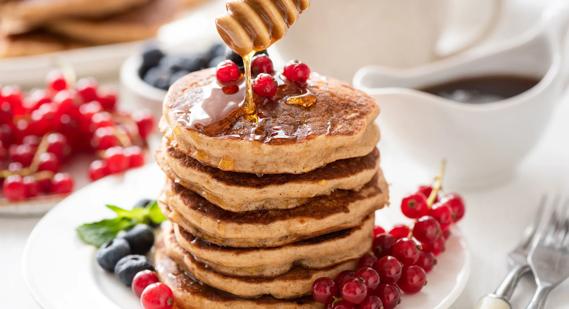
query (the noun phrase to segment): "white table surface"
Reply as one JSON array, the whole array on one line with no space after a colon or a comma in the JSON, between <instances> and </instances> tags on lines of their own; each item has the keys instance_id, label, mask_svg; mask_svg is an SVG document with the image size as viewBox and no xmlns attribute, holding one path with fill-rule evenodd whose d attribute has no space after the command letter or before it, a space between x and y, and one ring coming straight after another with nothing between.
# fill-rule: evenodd
<instances>
[{"instance_id":1,"label":"white table surface","mask_svg":"<svg viewBox=\"0 0 569 309\"><path fill-rule=\"evenodd\" d=\"M569 98L565 98L560 105L543 140L519 169L517 175L506 184L488 189L463 193L467 202L467 215L461 227L469 245L472 257L472 271L469 282L464 292L452 308L472 308L474 303L484 294L492 291L499 283L507 271L506 254L519 240L526 225L531 222L541 193L564 190L569 194L569 141L567 136L569 132ZM0 298L0 308L39 308L28 292L21 274L21 258L26 239L39 218L19 218L0 217ZM408 157L391 146L388 133L384 132L384 139L382 146L382 164L388 179L396 188L393 200L396 205L400 197L399 193L412 190L414 185L431 180L432 175L428 175ZM569 308L569 284L564 284L551 294L548 308ZM514 306L521 309L533 292L533 284L526 279L515 294ZM497 36L519 31L519 26L531 23L527 18L525 21L503 25ZM525 10L517 15L532 19L536 17L536 10ZM535 5L528 0L516 0L520 2ZM397 207L392 207L389 211L398 211ZM61 293L65 293L64 286Z\"/></svg>"}]
</instances>

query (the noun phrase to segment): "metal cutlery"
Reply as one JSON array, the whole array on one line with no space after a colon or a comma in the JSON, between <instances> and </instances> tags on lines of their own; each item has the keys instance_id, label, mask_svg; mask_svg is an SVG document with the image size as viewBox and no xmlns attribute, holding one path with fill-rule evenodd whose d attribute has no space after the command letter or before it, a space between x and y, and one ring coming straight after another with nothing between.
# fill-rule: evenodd
<instances>
[{"instance_id":1,"label":"metal cutlery","mask_svg":"<svg viewBox=\"0 0 569 309\"><path fill-rule=\"evenodd\" d=\"M537 285L537 289L527 309L539 309L544 308L548 295L552 290L569 277L569 198L556 197L552 202L550 220L539 234L539 238L532 249L528 259Z\"/></svg>"},{"instance_id":2,"label":"metal cutlery","mask_svg":"<svg viewBox=\"0 0 569 309\"><path fill-rule=\"evenodd\" d=\"M546 201L543 197L533 222L526 229L522 240L508 255L508 263L511 269L502 282L494 292L482 298L478 305L478 309L511 309L510 300L519 281L522 278L531 272L531 269L528 262L528 256L533 244L536 240L537 233L544 215L544 210Z\"/></svg>"}]
</instances>

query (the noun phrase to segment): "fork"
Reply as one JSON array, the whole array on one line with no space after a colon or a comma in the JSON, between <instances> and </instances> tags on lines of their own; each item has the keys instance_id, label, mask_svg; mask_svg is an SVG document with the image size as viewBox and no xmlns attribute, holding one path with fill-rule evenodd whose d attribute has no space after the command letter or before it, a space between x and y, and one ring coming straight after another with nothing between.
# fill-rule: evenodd
<instances>
[{"instance_id":1,"label":"fork","mask_svg":"<svg viewBox=\"0 0 569 309\"><path fill-rule=\"evenodd\" d=\"M569 199L564 199L558 197L553 200L551 215L549 221L543 231L539 233L540 237L532 249L529 256L529 263L534 276L537 287L537 289L526 309L539 309L544 308L548 295L552 290L569 277L569 212L568 214Z\"/></svg>"},{"instance_id":2,"label":"fork","mask_svg":"<svg viewBox=\"0 0 569 309\"><path fill-rule=\"evenodd\" d=\"M533 244L537 238L536 236L540 226L541 221L543 221L544 210L546 199L542 198L539 204L538 210L533 222L526 229L524 233L524 237L521 241L508 255L508 263L511 269L502 282L494 292L482 298L478 305L478 309L484 309L499 308L508 309L512 307L509 302L520 279L530 273L531 269L528 263L528 256Z\"/></svg>"}]
</instances>

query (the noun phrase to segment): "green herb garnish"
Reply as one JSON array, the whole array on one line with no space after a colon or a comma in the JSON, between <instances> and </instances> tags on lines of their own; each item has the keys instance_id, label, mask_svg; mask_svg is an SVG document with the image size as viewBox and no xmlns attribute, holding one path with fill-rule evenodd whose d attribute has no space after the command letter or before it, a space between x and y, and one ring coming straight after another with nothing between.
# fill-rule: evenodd
<instances>
[{"instance_id":1,"label":"green herb garnish","mask_svg":"<svg viewBox=\"0 0 569 309\"><path fill-rule=\"evenodd\" d=\"M114 205L106 205L106 207L115 213L116 217L95 222L83 224L76 228L79 237L84 243L98 247L115 238L119 232L130 229L137 224L141 224L158 225L167 219L162 213L156 200L144 208L134 208L130 210L124 209Z\"/></svg>"}]
</instances>

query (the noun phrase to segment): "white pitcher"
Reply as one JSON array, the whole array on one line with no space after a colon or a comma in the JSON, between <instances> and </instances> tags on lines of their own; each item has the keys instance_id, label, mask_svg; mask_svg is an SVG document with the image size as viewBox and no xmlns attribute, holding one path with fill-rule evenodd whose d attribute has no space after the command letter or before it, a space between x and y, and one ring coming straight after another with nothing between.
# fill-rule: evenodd
<instances>
[{"instance_id":1,"label":"white pitcher","mask_svg":"<svg viewBox=\"0 0 569 309\"><path fill-rule=\"evenodd\" d=\"M567 66L562 42L569 18L569 9L566 2L562 7L550 8L536 27L521 37L489 50L409 70L394 70L378 67L367 67L360 70L354 78L354 85L374 96L382 107L379 123L384 129L383 136L389 136L394 143L424 166L435 166L443 157L449 161L448 180L454 184L469 187L490 185L510 178L521 161L539 141L548 123L555 106L561 99L566 83ZM528 75L541 77L541 81L533 88L517 96L497 102L478 104L470 104L458 102L416 90L425 87L467 77L485 76L498 74Z\"/></svg>"}]
</instances>

